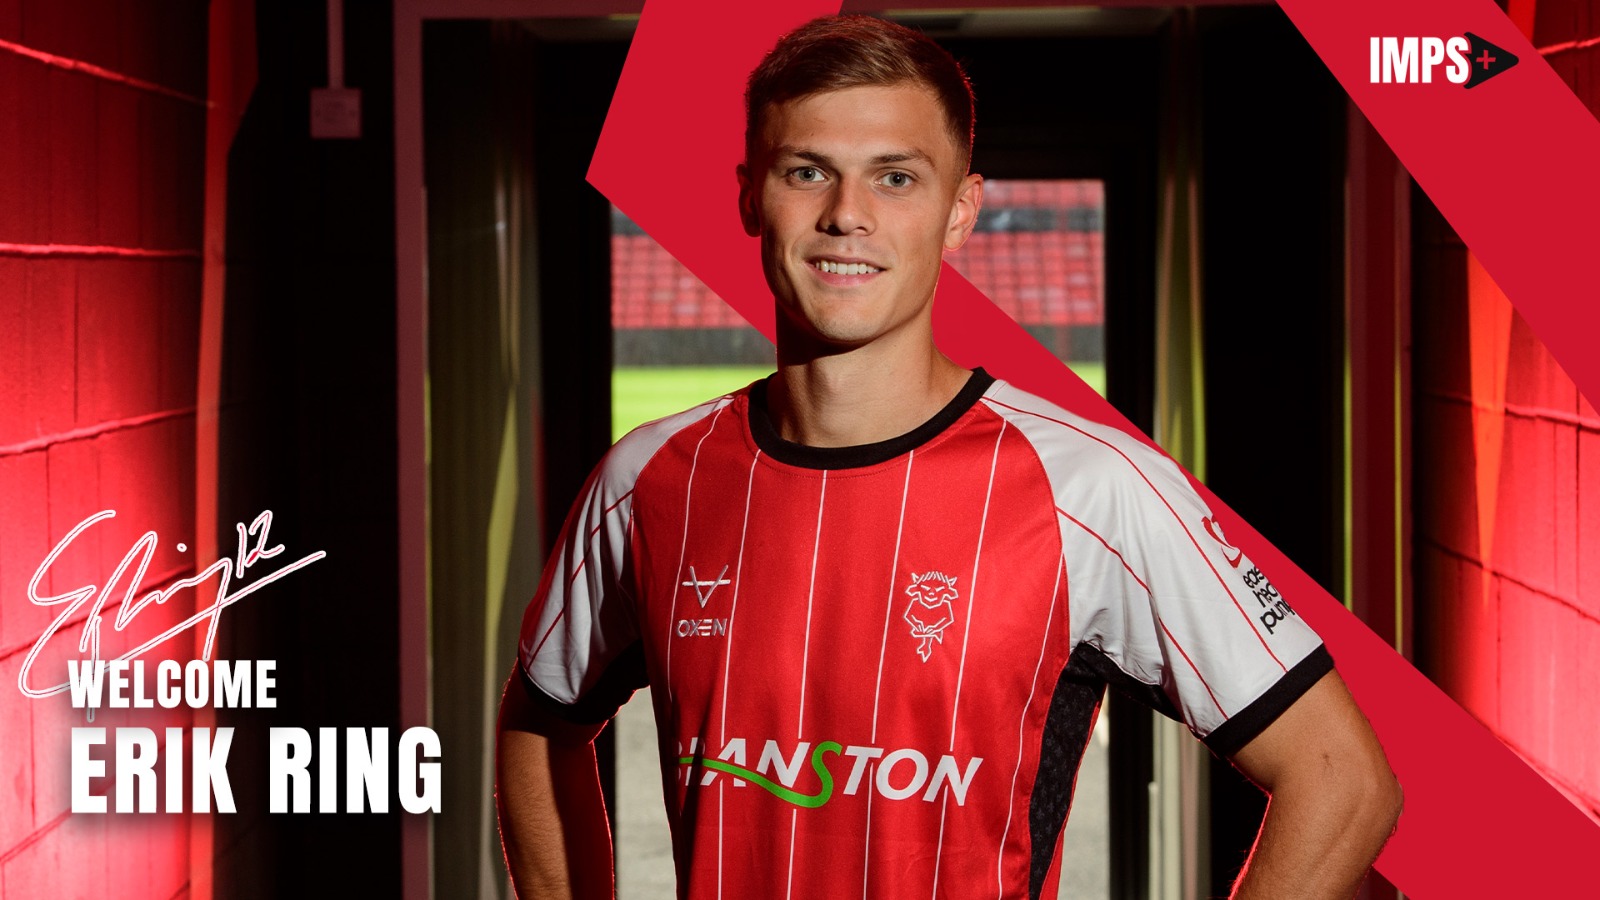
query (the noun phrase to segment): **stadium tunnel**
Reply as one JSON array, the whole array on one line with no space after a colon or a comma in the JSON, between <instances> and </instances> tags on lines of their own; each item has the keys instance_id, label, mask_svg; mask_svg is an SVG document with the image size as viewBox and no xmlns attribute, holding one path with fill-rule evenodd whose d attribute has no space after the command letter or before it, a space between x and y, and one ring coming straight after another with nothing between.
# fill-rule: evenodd
<instances>
[{"instance_id":1,"label":"stadium tunnel","mask_svg":"<svg viewBox=\"0 0 1600 900\"><path fill-rule=\"evenodd\" d=\"M0 897L93 896L114 876L128 897L510 896L492 821L492 724L523 607L570 501L617 429L614 366L643 384L665 383L667 363L741 371L770 360L770 346L583 180L641 5L603 0L405 0L334 3L6 1L0 13L0 380L10 401L0 423L0 673L15 682L58 613L27 598L39 564L86 516L116 510L53 564L38 592L102 583L147 529L161 534L141 589L168 588L236 550L240 530L270 508L273 543L326 558L224 612L215 657L278 660L278 708L107 712L110 726L233 727L236 814L88 818L70 813L68 704L0 691ZM1600 474L1599 419L1281 12L1271 4L1035 6L967 2L893 13L937 38L968 65L979 97L975 168L996 182L992 214L956 266L1133 420L1591 817L1600 809L1600 773L1590 747L1600 705L1547 685L1600 659L1600 494L1578 486ZM1249 850L1264 799L1229 767L1138 705L1112 695L1101 795L1094 881L1062 896L1159 900L1220 895ZM266 729L279 725L400 729L430 725L446 748L441 814L267 815ZM1524 0L1508 11L1592 111L1600 107L1600 10L1591 2ZM100 634L106 657L168 631L210 602L190 591ZM79 609L37 659L31 684L46 684L92 617ZM621 835L638 897L647 898L659 854ZM188 629L144 657L185 660L202 652L203 630ZM613 797L629 780L609 751L602 761ZM1375 874L1363 897L1398 896Z\"/></svg>"}]
</instances>

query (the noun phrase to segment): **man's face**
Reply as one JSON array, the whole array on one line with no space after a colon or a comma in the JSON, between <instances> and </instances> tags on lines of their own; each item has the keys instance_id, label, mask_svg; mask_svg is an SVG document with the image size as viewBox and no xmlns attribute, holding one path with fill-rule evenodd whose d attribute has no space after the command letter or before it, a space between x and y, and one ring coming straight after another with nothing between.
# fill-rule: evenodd
<instances>
[{"instance_id":1,"label":"man's face","mask_svg":"<svg viewBox=\"0 0 1600 900\"><path fill-rule=\"evenodd\" d=\"M928 315L944 251L958 249L970 234L981 200L981 177L962 173L960 154L948 130L945 113L932 92L913 83L890 86L863 86L812 95L769 107L749 167L740 166L741 212L747 233L761 238L764 273L778 305L780 332L788 325L826 347L846 349L870 343Z\"/></svg>"}]
</instances>

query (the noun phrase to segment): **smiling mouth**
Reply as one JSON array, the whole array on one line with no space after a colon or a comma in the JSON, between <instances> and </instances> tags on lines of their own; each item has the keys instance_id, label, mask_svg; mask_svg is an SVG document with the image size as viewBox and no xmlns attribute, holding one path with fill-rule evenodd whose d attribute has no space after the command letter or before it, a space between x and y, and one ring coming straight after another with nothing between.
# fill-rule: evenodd
<instances>
[{"instance_id":1,"label":"smiling mouth","mask_svg":"<svg viewBox=\"0 0 1600 900\"><path fill-rule=\"evenodd\" d=\"M875 274L884 270L868 263L856 262L842 262L824 259L811 260L811 265L823 273L837 275L864 275Z\"/></svg>"}]
</instances>

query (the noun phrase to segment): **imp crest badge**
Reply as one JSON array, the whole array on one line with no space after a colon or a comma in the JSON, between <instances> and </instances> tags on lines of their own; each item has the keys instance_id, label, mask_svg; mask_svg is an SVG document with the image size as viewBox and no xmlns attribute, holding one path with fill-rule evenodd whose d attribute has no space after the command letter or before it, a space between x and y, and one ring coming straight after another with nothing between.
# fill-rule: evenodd
<instances>
[{"instance_id":1,"label":"imp crest badge","mask_svg":"<svg viewBox=\"0 0 1600 900\"><path fill-rule=\"evenodd\" d=\"M904 592L912 598L902 617L910 627L910 636L918 641L916 651L924 663L928 661L937 642L942 644L944 632L954 621L952 601L959 598L955 578L938 571L931 571L918 575L913 573L911 583Z\"/></svg>"}]
</instances>

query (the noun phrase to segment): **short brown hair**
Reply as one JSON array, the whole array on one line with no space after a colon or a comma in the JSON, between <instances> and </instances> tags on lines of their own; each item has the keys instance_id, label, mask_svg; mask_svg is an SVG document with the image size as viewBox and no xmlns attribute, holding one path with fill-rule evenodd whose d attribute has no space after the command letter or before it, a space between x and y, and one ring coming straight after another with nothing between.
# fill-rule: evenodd
<instances>
[{"instance_id":1,"label":"short brown hair","mask_svg":"<svg viewBox=\"0 0 1600 900\"><path fill-rule=\"evenodd\" d=\"M868 15L820 16L782 37L750 75L745 96L746 114L746 161L751 162L763 116L769 106L821 93L861 86L890 86L912 81L933 91L945 112L950 135L957 146L963 172L970 163L974 116L974 99L969 80L960 64L945 50L921 32Z\"/></svg>"}]
</instances>

